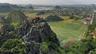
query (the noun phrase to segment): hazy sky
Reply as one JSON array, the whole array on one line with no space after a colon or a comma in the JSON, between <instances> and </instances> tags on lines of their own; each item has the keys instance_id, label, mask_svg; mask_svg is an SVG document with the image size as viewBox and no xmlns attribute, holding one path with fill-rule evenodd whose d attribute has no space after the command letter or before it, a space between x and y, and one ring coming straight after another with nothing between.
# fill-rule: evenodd
<instances>
[{"instance_id":1,"label":"hazy sky","mask_svg":"<svg viewBox=\"0 0 96 54\"><path fill-rule=\"evenodd\" d=\"M44 4L49 5L56 5L69 4L96 4L96 0L0 0L0 3L7 3L20 4L35 4L46 5Z\"/></svg>"}]
</instances>

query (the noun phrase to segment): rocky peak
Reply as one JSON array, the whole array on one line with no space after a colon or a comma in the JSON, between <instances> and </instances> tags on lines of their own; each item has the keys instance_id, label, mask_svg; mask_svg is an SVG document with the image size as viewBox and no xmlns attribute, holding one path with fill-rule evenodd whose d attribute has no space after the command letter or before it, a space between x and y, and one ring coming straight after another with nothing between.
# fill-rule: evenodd
<instances>
[{"instance_id":1,"label":"rocky peak","mask_svg":"<svg viewBox=\"0 0 96 54\"><path fill-rule=\"evenodd\" d=\"M38 46L34 49L30 48L29 47L30 51L28 51L28 53L32 53L33 54L38 52L36 51L40 52L38 47L41 47L37 45L40 45L44 42L50 42L49 46L53 46L52 47L56 45L57 46L59 46L59 42L56 36L56 35L51 29L47 22L43 19L39 17L36 17L36 18L32 20L30 29L29 30L26 35L23 36L23 38L27 44L31 47L30 45L34 44ZM52 42L53 45L51 45Z\"/></svg>"}]
</instances>

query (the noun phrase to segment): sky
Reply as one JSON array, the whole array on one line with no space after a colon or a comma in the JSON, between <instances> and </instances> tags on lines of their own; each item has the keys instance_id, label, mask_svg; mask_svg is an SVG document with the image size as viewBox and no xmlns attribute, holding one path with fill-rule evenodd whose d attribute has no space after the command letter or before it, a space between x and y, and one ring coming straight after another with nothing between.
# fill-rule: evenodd
<instances>
[{"instance_id":1,"label":"sky","mask_svg":"<svg viewBox=\"0 0 96 54\"><path fill-rule=\"evenodd\" d=\"M44 5L58 5L71 4L96 4L96 0L0 0L0 3L6 3L19 4L31 4Z\"/></svg>"}]
</instances>

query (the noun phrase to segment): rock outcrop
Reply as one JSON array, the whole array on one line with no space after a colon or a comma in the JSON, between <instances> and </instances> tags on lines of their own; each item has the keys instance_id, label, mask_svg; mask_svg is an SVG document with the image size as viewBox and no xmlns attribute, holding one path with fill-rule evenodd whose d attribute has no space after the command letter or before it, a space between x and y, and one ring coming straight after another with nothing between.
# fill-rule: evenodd
<instances>
[{"instance_id":1,"label":"rock outcrop","mask_svg":"<svg viewBox=\"0 0 96 54\"><path fill-rule=\"evenodd\" d=\"M48 24L45 20L41 19L38 17L32 20L30 29L25 36L24 34L24 37L23 37L27 44L31 45L34 44L38 46L34 49L30 48L29 52L28 53L28 54L32 53L32 54L36 54L37 53L38 54L41 52L39 51L38 50L40 46L37 45L41 45L42 42L50 42L49 46L54 48L54 46L59 46L59 42L57 38L55 33L53 32ZM33 53L31 52L35 52ZM51 45L52 44L54 45ZM29 45L29 47L30 47L30 46ZM36 48L37 48L37 49L36 50Z\"/></svg>"}]
</instances>

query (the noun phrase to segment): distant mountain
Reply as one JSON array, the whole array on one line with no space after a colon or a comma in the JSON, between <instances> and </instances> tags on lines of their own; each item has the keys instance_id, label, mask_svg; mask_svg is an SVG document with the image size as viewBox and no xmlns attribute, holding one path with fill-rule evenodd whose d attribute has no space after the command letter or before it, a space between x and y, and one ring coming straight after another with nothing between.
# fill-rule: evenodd
<instances>
[{"instance_id":1,"label":"distant mountain","mask_svg":"<svg viewBox=\"0 0 96 54\"><path fill-rule=\"evenodd\" d=\"M8 12L13 10L17 10L15 9L19 8L19 6L11 4L5 3L0 3L0 12L5 12L9 11Z\"/></svg>"},{"instance_id":2,"label":"distant mountain","mask_svg":"<svg viewBox=\"0 0 96 54\"><path fill-rule=\"evenodd\" d=\"M16 10L27 10L25 9L29 10L27 9L33 9L32 5L23 5L25 6L14 4L4 3L0 3L0 12L8 12Z\"/></svg>"},{"instance_id":3,"label":"distant mountain","mask_svg":"<svg viewBox=\"0 0 96 54\"><path fill-rule=\"evenodd\" d=\"M54 6L48 5L39 5L25 4L21 4L17 5L19 4L14 4L4 3L0 3L0 12L9 12L15 10L29 11L33 10L31 9L38 10L50 10L54 9L55 5ZM75 8L79 9L81 8L90 9L88 8L92 9L95 8L96 10L96 5L91 4L89 5L58 5L62 8L66 8L71 9Z\"/></svg>"}]
</instances>

